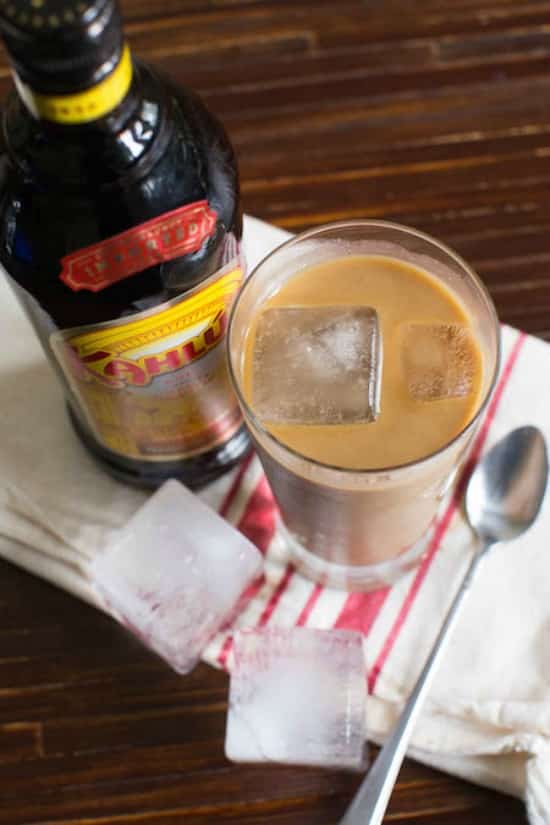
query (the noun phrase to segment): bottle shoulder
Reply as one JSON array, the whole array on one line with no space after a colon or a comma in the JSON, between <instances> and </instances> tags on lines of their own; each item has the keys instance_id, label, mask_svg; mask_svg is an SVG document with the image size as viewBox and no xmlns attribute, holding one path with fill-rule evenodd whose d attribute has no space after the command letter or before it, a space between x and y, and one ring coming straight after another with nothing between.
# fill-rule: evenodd
<instances>
[{"instance_id":1,"label":"bottle shoulder","mask_svg":"<svg viewBox=\"0 0 550 825\"><path fill-rule=\"evenodd\" d=\"M131 89L123 102L107 116L91 123L71 126L35 119L15 92L10 95L3 110L2 128L5 150L17 173L55 192L92 190L121 185L126 177L145 176L171 143L193 140L200 145L204 142L204 130L213 133L214 142L224 143L223 128L208 113L199 98L186 88L175 86L148 65L135 60Z\"/></svg>"},{"instance_id":2,"label":"bottle shoulder","mask_svg":"<svg viewBox=\"0 0 550 825\"><path fill-rule=\"evenodd\" d=\"M231 146L222 128L193 93L174 86L148 68L143 69L156 93L144 96L140 107L150 106L148 123L152 134L144 132L143 117L133 113L116 133L117 148L99 145L106 136L83 139L90 132L81 131L79 143L74 132L68 145L33 132L34 164L48 157L48 174L22 163L21 136L10 132L9 149L0 162L0 257L13 278L36 298L59 327L101 322L142 310L145 305L160 303L190 288L214 273L223 259L226 236L240 240L241 224L237 167ZM198 251L155 265L95 294L72 293L58 280L63 257L104 241L186 205L205 201L217 218L212 233ZM148 147L142 159L136 161L138 138ZM72 175L81 167L87 170L79 181ZM11 122L6 111L5 123Z\"/></svg>"}]
</instances>

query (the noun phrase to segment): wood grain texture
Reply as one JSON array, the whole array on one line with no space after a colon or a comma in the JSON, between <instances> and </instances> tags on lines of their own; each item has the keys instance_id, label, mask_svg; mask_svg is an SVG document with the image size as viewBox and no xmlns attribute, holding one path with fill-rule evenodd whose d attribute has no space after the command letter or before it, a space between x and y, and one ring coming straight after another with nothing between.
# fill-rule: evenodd
<instances>
[{"instance_id":1,"label":"wood grain texture","mask_svg":"<svg viewBox=\"0 0 550 825\"><path fill-rule=\"evenodd\" d=\"M122 0L131 44L136 52L195 88L225 123L240 157L244 206L248 212L295 231L336 218L371 216L413 224L451 244L476 267L492 293L502 319L550 340L550 0L318 0ZM185 679L176 676L111 621L60 592L7 565L0 564L0 825L202 825L209 822L278 825L330 825L338 821L359 779L343 773L230 765L222 756L227 677L203 666ZM521 825L526 822L520 803L409 762L405 763L386 820L397 825ZM0 61L0 93L10 85L5 60Z\"/></svg>"}]
</instances>

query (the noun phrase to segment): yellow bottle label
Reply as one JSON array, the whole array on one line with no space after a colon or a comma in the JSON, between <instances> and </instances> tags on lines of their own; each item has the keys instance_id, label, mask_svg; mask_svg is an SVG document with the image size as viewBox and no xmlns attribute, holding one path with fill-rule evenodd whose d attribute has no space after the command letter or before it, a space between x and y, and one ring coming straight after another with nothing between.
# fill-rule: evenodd
<instances>
[{"instance_id":1,"label":"yellow bottle label","mask_svg":"<svg viewBox=\"0 0 550 825\"><path fill-rule=\"evenodd\" d=\"M229 310L244 275L239 261L234 261L198 288L153 310L135 315L131 319L53 333L50 339L52 349L69 385L73 407L101 445L126 458L150 461L173 461L199 454L228 439L241 425L242 417L231 388L226 366L225 339Z\"/></svg>"},{"instance_id":2,"label":"yellow bottle label","mask_svg":"<svg viewBox=\"0 0 550 825\"><path fill-rule=\"evenodd\" d=\"M36 92L22 81L15 73L14 77L15 83L21 98L29 110L35 117L67 125L75 125L82 124L102 118L119 105L129 91L133 76L132 61L129 47L125 45L119 64L107 78L95 86L79 93L55 96L44 95Z\"/></svg>"}]
</instances>

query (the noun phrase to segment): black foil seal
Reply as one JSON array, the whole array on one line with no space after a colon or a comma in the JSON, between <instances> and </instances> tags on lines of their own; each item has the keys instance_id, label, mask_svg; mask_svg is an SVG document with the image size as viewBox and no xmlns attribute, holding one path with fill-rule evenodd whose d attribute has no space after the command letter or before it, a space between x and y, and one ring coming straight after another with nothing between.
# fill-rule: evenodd
<instances>
[{"instance_id":1,"label":"black foil seal","mask_svg":"<svg viewBox=\"0 0 550 825\"><path fill-rule=\"evenodd\" d=\"M117 0L0 0L0 32L15 70L23 82L39 93L53 95L76 93L94 86L110 74L121 58L123 46L122 24Z\"/></svg>"}]
</instances>

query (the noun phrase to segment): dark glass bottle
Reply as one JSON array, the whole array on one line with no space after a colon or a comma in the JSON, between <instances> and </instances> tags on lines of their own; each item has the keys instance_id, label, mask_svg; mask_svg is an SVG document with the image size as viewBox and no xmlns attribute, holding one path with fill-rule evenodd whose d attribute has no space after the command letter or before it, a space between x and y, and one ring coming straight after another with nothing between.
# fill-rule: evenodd
<instances>
[{"instance_id":1,"label":"dark glass bottle","mask_svg":"<svg viewBox=\"0 0 550 825\"><path fill-rule=\"evenodd\" d=\"M177 87L146 65L132 58L125 44L116 0L0 0L0 29L13 66L17 92L10 97L4 110L0 189L0 259L66 391L71 419L84 443L110 472L124 480L152 487L173 476L193 487L201 486L233 466L248 449L249 441L227 377L224 340L228 310L242 275L239 252L242 229L236 160L223 129L191 91Z\"/></svg>"}]
</instances>

